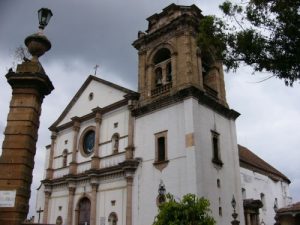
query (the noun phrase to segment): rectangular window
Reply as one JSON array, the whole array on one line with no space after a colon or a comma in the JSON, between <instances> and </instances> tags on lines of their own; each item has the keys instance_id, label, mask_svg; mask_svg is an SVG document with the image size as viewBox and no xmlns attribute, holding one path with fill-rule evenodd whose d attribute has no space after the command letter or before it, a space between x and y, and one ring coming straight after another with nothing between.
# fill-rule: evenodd
<instances>
[{"instance_id":1,"label":"rectangular window","mask_svg":"<svg viewBox=\"0 0 300 225\"><path fill-rule=\"evenodd\" d=\"M220 151L219 135L220 134L215 131L211 131L212 137L212 161L213 163L218 165L221 166L223 165L222 160L221 162Z\"/></svg>"},{"instance_id":2,"label":"rectangular window","mask_svg":"<svg viewBox=\"0 0 300 225\"><path fill-rule=\"evenodd\" d=\"M155 168L161 171L167 166L168 162L168 151L167 142L168 144L167 137L167 131L164 131L154 134L155 136L155 159L153 164Z\"/></svg>"},{"instance_id":3,"label":"rectangular window","mask_svg":"<svg viewBox=\"0 0 300 225\"><path fill-rule=\"evenodd\" d=\"M155 163L157 163L166 162L168 158L167 153L167 131L161 131L163 132L156 133L155 136Z\"/></svg>"},{"instance_id":4,"label":"rectangular window","mask_svg":"<svg viewBox=\"0 0 300 225\"><path fill-rule=\"evenodd\" d=\"M157 139L157 143L158 149L157 148L158 153L156 154L158 154L157 161L164 161L166 160L165 155L165 137L160 137Z\"/></svg>"}]
</instances>

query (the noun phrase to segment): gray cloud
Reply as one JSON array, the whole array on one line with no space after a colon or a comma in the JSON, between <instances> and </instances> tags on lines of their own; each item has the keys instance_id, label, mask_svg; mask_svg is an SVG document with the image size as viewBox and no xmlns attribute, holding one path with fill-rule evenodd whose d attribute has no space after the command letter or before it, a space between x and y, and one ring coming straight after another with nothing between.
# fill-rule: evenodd
<instances>
[{"instance_id":1,"label":"gray cloud","mask_svg":"<svg viewBox=\"0 0 300 225\"><path fill-rule=\"evenodd\" d=\"M53 123L90 73L92 75L95 64L99 64L98 76L135 90L137 86L137 52L130 44L136 39L138 30L147 30L147 23L146 18L154 13L159 12L173 1L132 0L128 1L120 0L100 0L44 1L28 0L24 1L12 0L9 1L1 1L0 6L0 87L0 110L0 132L2 133L5 125L11 91L4 76L12 64L14 50L23 42L25 37L37 31L37 10L42 7L50 7L54 15L46 29L45 33L52 43L52 49L40 58L56 89L44 100L42 112L33 182L30 215L33 214L35 203L35 191L43 175L45 145L50 143L50 133L47 128ZM237 122L238 141L249 148L288 176L292 181L291 192L296 200L300 200L299 154L297 150L299 145L299 117L300 107L299 103L300 93L298 84L293 88L286 88L282 81L272 79L262 83L255 83L267 75L258 75L252 76L250 68L243 68L234 75L230 74L226 76L227 97L231 107L242 113ZM188 1L180 0L179 3L185 5L196 4L202 9L204 14L213 14L220 13L217 7L222 0L212 1L207 0L199 1Z\"/></svg>"}]
</instances>

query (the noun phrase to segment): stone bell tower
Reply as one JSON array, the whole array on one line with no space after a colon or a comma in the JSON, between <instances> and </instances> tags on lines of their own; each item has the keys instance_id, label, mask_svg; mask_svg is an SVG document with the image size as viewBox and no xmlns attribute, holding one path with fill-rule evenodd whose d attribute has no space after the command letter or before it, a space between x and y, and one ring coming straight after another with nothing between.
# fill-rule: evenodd
<instances>
[{"instance_id":1,"label":"stone bell tower","mask_svg":"<svg viewBox=\"0 0 300 225\"><path fill-rule=\"evenodd\" d=\"M38 60L38 58L51 48L51 43L41 32L31 35L25 39L25 44L33 57L31 60L26 59L23 63L17 66L16 72L10 69L6 76L8 82L12 88L12 96L10 104L10 110L7 119L7 125L4 134L5 136L2 147L2 154L0 158L0 224L19 225L25 220L29 209L30 188L32 180L32 172L34 165L34 158L36 151L36 144L38 136L39 120L43 98L50 93L54 88L49 78Z\"/></svg>"},{"instance_id":2,"label":"stone bell tower","mask_svg":"<svg viewBox=\"0 0 300 225\"><path fill-rule=\"evenodd\" d=\"M148 29L144 32L138 32L138 38L132 45L138 50L139 58L139 63L138 67L139 75L138 90L141 95L140 99L142 105L155 101L162 96L171 95L185 88L193 86L223 105L227 106L225 93L223 69L221 61L208 62L207 56L201 54L201 50L197 46L197 35L199 22L203 16L200 9L194 5L190 6L181 6L172 4L167 7L159 14L155 14L148 18Z\"/></svg>"}]
</instances>

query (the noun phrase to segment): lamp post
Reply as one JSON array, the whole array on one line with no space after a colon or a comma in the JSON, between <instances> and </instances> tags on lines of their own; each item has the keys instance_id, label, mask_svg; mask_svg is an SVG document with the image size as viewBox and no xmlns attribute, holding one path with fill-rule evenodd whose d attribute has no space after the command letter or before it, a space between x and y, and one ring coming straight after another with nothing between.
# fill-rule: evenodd
<instances>
[{"instance_id":1,"label":"lamp post","mask_svg":"<svg viewBox=\"0 0 300 225\"><path fill-rule=\"evenodd\" d=\"M32 173L34 165L34 158L36 151L36 145L38 134L39 121L43 99L46 95L50 94L54 88L38 59L42 55L51 48L51 44L45 35L40 32L29 36L24 40L29 52L32 56L32 60L26 60L17 66L16 72L10 69L6 75L7 81L12 88L12 97L10 103L10 110L7 119L7 125L4 132L5 135L2 147L2 154L0 158L0 224L19 225L23 223L26 218L29 209L30 189L32 181ZM52 15L51 9L41 9L39 12L40 29L44 29L48 23Z\"/></svg>"},{"instance_id":2,"label":"lamp post","mask_svg":"<svg viewBox=\"0 0 300 225\"><path fill-rule=\"evenodd\" d=\"M234 211L232 215L232 216L234 220L232 221L231 222L232 225L239 225L240 223L237 219L238 214L236 212L236 201L234 195L233 196L231 203L232 206Z\"/></svg>"},{"instance_id":3,"label":"lamp post","mask_svg":"<svg viewBox=\"0 0 300 225\"><path fill-rule=\"evenodd\" d=\"M161 180L159 185L158 192L157 205L159 205L165 202L166 198L165 196L166 194L166 189L164 184L162 180Z\"/></svg>"}]
</instances>

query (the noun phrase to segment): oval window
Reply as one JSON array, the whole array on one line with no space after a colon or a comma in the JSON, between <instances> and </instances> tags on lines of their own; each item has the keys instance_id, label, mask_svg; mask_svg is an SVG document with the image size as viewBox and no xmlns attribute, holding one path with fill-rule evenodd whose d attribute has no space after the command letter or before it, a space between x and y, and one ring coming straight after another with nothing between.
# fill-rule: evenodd
<instances>
[{"instance_id":1,"label":"oval window","mask_svg":"<svg viewBox=\"0 0 300 225\"><path fill-rule=\"evenodd\" d=\"M88 155L92 153L94 149L95 136L95 132L92 130L91 130L87 132L84 137L83 142L83 147L84 153Z\"/></svg>"}]
</instances>

